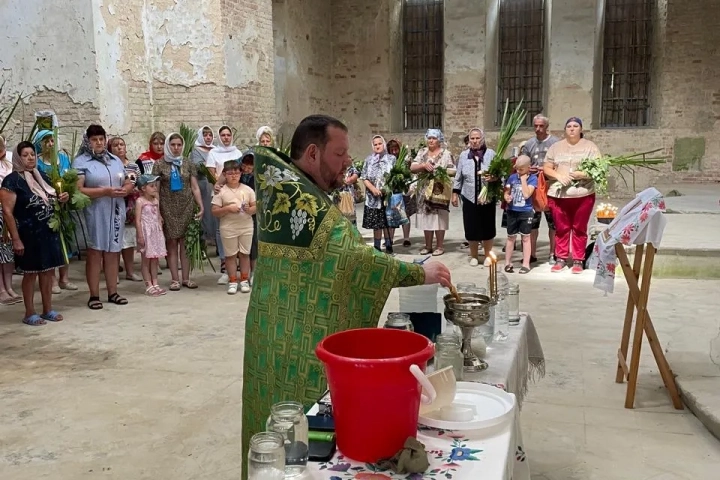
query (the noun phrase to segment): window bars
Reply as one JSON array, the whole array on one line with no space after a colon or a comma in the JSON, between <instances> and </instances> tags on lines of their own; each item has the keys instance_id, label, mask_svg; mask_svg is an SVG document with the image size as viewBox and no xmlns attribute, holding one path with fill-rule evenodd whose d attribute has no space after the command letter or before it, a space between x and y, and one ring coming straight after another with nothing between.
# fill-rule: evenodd
<instances>
[{"instance_id":1,"label":"window bars","mask_svg":"<svg viewBox=\"0 0 720 480\"><path fill-rule=\"evenodd\" d=\"M443 0L404 0L403 11L403 124L404 130L423 130L429 128L442 128L443 99L444 45L443 25L444 17L443 12L444 4Z\"/></svg>"},{"instance_id":2,"label":"window bars","mask_svg":"<svg viewBox=\"0 0 720 480\"><path fill-rule=\"evenodd\" d=\"M499 36L496 125L500 126L506 102L509 99L509 109L512 110L522 99L524 107L528 113L523 125L531 126L533 116L543 111L545 32L545 0L500 0L499 17Z\"/></svg>"},{"instance_id":3,"label":"window bars","mask_svg":"<svg viewBox=\"0 0 720 480\"><path fill-rule=\"evenodd\" d=\"M650 122L650 89L653 0L606 0L604 24L603 66L602 81L601 114L600 123L601 127L630 127L647 126Z\"/></svg>"}]
</instances>

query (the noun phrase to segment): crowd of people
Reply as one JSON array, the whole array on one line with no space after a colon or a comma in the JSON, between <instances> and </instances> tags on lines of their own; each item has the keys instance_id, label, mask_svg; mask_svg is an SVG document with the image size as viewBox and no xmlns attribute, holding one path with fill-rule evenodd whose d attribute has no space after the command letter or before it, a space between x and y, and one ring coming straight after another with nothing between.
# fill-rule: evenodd
<instances>
[{"instance_id":1,"label":"crowd of people","mask_svg":"<svg viewBox=\"0 0 720 480\"><path fill-rule=\"evenodd\" d=\"M180 134L155 132L149 137L148 149L135 159L129 155L123 137L109 137L101 125L88 126L80 150L73 159L60 149L57 165L61 173L72 168L78 172L78 190L89 197L91 204L82 210L82 222L86 235L85 275L89 291L88 309L101 310L100 281L103 275L109 304L124 305L129 301L117 291L121 271L129 281L144 282L147 296L156 297L175 290L199 288L190 277L192 268L185 243L186 232L193 221L200 221L204 241L216 247L221 269L217 284L226 285L228 294L251 292L258 252L258 239L253 147L243 152L235 146L232 127L223 124L217 132L208 126L201 127L190 155L186 159L184 140ZM436 202L422 179L403 195L404 212L423 233L422 255L442 256L445 252L445 233L450 227L450 206L461 208L469 265L480 266L480 245L487 264L495 241L498 199L485 199L480 193L490 182L503 181L503 223L509 236L505 245L505 271L512 274L516 237L520 234L522 257L519 273L528 273L537 259L538 231L543 215L548 223L552 271L559 272L570 266L573 273L581 272L587 240L587 225L594 206L593 182L577 169L582 160L601 156L596 145L583 137L581 120L574 117L567 120L562 141L549 133L549 119L539 114L533 120L535 135L520 146L513 175L501 180L487 173L496 153L486 145L484 131L475 127L465 137L466 148L454 158L440 129L429 129L425 135L426 145L407 161L412 176L444 168L449 176L447 203ZM40 130L31 142L20 142L11 153L0 136L0 232L0 304L25 303L24 323L35 326L64 318L52 308L52 295L64 290L78 290L68 277L67 253L62 251L59 235L49 224L56 202L68 202L68 193L55 190L48 177L55 138L50 130ZM347 219L356 225L355 200L364 197L362 227L373 231L373 247L394 256L395 228L388 227L384 183L400 152L400 141L376 135L371 138L371 151L360 168L350 165L344 173L344 181L334 191L352 195L352 207L342 209ZM541 175L547 182L548 210L536 211L532 201ZM274 146L273 130L265 125L256 132L257 145ZM165 289L158 281L163 257L171 279ZM32 301L38 277L43 310L38 314ZM23 273L21 296L12 286L13 271ZM409 222L403 225L402 247L411 247ZM140 274L135 269L136 251L140 253Z\"/></svg>"}]
</instances>

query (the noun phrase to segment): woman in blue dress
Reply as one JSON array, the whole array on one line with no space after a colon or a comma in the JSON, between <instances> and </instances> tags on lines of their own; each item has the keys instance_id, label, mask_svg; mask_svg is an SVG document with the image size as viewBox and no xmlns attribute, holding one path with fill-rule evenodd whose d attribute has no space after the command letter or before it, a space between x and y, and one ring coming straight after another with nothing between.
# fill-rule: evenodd
<instances>
[{"instance_id":1,"label":"woman in blue dress","mask_svg":"<svg viewBox=\"0 0 720 480\"><path fill-rule=\"evenodd\" d=\"M59 194L51 187L49 178L37 169L37 160L33 144L29 142L22 142L17 146L13 159L13 172L5 177L0 188L0 201L2 205L4 218L11 238L17 267L23 272L22 288L25 311L24 323L34 326L42 325L49 321L61 321L64 317L52 309L52 292L54 269L66 264L66 259L63 253L59 234L50 228L49 221L53 216L55 201L67 202L70 196L65 192ZM37 314L33 303L36 278L39 282L43 308L41 316Z\"/></svg>"},{"instance_id":2,"label":"woman in blue dress","mask_svg":"<svg viewBox=\"0 0 720 480\"><path fill-rule=\"evenodd\" d=\"M37 158L37 167L39 171L50 177L52 168L51 160L55 146L55 139L52 130L40 130L34 135L33 142ZM78 290L78 286L69 281L69 265L58 268L59 278L54 277L53 284L53 294L58 294L63 290L73 291ZM62 176L65 172L71 168L71 161L67 154L63 151L57 150L59 174Z\"/></svg>"},{"instance_id":3,"label":"woman in blue dress","mask_svg":"<svg viewBox=\"0 0 720 480\"><path fill-rule=\"evenodd\" d=\"M134 186L128 178L122 161L107 151L107 139L105 130L99 125L89 125L78 155L73 162L73 168L79 172L78 187L81 192L89 196L93 202L85 209L85 217L88 234L87 243L86 274L90 295L87 306L92 310L98 310L104 307L99 297L101 268L104 272L109 302L118 305L126 305L129 301L117 293L117 287L120 253L122 249L126 211L124 198L132 192Z\"/></svg>"}]
</instances>

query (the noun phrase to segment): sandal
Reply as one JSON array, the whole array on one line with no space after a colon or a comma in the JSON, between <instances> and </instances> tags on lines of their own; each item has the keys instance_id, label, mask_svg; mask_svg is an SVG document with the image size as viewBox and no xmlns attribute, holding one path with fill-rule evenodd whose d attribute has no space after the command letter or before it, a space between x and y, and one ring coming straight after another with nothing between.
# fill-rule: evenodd
<instances>
[{"instance_id":1,"label":"sandal","mask_svg":"<svg viewBox=\"0 0 720 480\"><path fill-rule=\"evenodd\" d=\"M153 285L146 288L145 294L148 296L155 297L159 296L161 294L157 291L157 287Z\"/></svg>"},{"instance_id":2,"label":"sandal","mask_svg":"<svg viewBox=\"0 0 720 480\"><path fill-rule=\"evenodd\" d=\"M182 282L182 286L189 289L196 289L199 287L198 286L194 281L190 280L186 281L184 281Z\"/></svg>"},{"instance_id":3,"label":"sandal","mask_svg":"<svg viewBox=\"0 0 720 480\"><path fill-rule=\"evenodd\" d=\"M87 303L88 308L92 310L99 310L103 308L103 305L98 296L91 296Z\"/></svg>"},{"instance_id":4,"label":"sandal","mask_svg":"<svg viewBox=\"0 0 720 480\"><path fill-rule=\"evenodd\" d=\"M425 247L420 251L420 255L426 255L430 253L432 251L426 247Z\"/></svg>"},{"instance_id":5,"label":"sandal","mask_svg":"<svg viewBox=\"0 0 720 480\"><path fill-rule=\"evenodd\" d=\"M181 289L181 285L179 281L172 281L170 284L169 290L172 291L178 291Z\"/></svg>"},{"instance_id":6,"label":"sandal","mask_svg":"<svg viewBox=\"0 0 720 480\"><path fill-rule=\"evenodd\" d=\"M34 314L30 316L23 319L23 323L32 326L38 326L45 325L47 322L43 319L37 314Z\"/></svg>"},{"instance_id":7,"label":"sandal","mask_svg":"<svg viewBox=\"0 0 720 480\"><path fill-rule=\"evenodd\" d=\"M117 293L108 296L108 302L118 305L126 305L128 304L128 300L126 298L122 297Z\"/></svg>"},{"instance_id":8,"label":"sandal","mask_svg":"<svg viewBox=\"0 0 720 480\"><path fill-rule=\"evenodd\" d=\"M167 291L158 285L155 285L155 288L159 295L166 295L167 293Z\"/></svg>"},{"instance_id":9,"label":"sandal","mask_svg":"<svg viewBox=\"0 0 720 480\"><path fill-rule=\"evenodd\" d=\"M62 315L57 312L53 310L39 316L43 319L52 322L58 322L63 320L64 318Z\"/></svg>"},{"instance_id":10,"label":"sandal","mask_svg":"<svg viewBox=\"0 0 720 480\"><path fill-rule=\"evenodd\" d=\"M524 266L520 268L519 273L522 274L526 274L530 272L530 268L524 267Z\"/></svg>"},{"instance_id":11,"label":"sandal","mask_svg":"<svg viewBox=\"0 0 720 480\"><path fill-rule=\"evenodd\" d=\"M431 254L434 256L440 256L444 254L444 249L437 249Z\"/></svg>"},{"instance_id":12,"label":"sandal","mask_svg":"<svg viewBox=\"0 0 720 480\"><path fill-rule=\"evenodd\" d=\"M509 273L514 273L514 269L513 265L505 265L504 270L504 272Z\"/></svg>"},{"instance_id":13,"label":"sandal","mask_svg":"<svg viewBox=\"0 0 720 480\"><path fill-rule=\"evenodd\" d=\"M16 304L22 301L22 298L10 297L4 300L0 300L0 305L4 305L7 306Z\"/></svg>"},{"instance_id":14,"label":"sandal","mask_svg":"<svg viewBox=\"0 0 720 480\"><path fill-rule=\"evenodd\" d=\"M67 282L65 283L59 283L58 285L61 290L76 291L80 288L75 284L71 282Z\"/></svg>"},{"instance_id":15,"label":"sandal","mask_svg":"<svg viewBox=\"0 0 720 480\"><path fill-rule=\"evenodd\" d=\"M411 241L409 240L404 240L403 243L403 247L410 247L411 245Z\"/></svg>"}]
</instances>

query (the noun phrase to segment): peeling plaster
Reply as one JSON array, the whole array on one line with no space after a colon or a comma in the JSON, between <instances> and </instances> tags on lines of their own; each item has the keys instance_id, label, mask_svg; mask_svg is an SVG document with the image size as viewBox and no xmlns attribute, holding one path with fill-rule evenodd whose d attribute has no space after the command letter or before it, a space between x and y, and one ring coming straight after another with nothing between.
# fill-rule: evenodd
<instances>
[{"instance_id":1,"label":"peeling plaster","mask_svg":"<svg viewBox=\"0 0 720 480\"><path fill-rule=\"evenodd\" d=\"M252 18L248 18L244 29L226 39L225 44L225 57L226 79L227 85L232 88L246 86L251 82L257 80L259 76L258 71L258 66L260 58L260 53L254 45L256 45L259 34L256 21Z\"/></svg>"},{"instance_id":2,"label":"peeling plaster","mask_svg":"<svg viewBox=\"0 0 720 480\"><path fill-rule=\"evenodd\" d=\"M208 74L214 58L213 48L218 46L214 39L213 30L208 24L205 3L194 0L176 0L176 4L168 9L159 9L146 0L142 13L142 27L147 49L147 61L153 78L168 83L189 86L214 80ZM170 55L165 51L168 46L189 51L189 57L185 58L192 67L192 73L181 67L176 66L174 62L179 59Z\"/></svg>"},{"instance_id":3,"label":"peeling plaster","mask_svg":"<svg viewBox=\"0 0 720 480\"><path fill-rule=\"evenodd\" d=\"M22 21L4 21L0 34L0 68L3 80L7 80L9 88L21 89L27 93L45 89L67 94L75 103L97 103L97 85L92 14L89 10L87 0L65 0L61 2L50 2L46 0L3 0L0 4L0 19L22 19Z\"/></svg>"},{"instance_id":4,"label":"peeling plaster","mask_svg":"<svg viewBox=\"0 0 720 480\"><path fill-rule=\"evenodd\" d=\"M128 87L119 68L122 49L122 36L119 27L112 31L108 30L103 14L103 0L93 0L94 23L95 33L95 45L97 57L98 84L100 103L100 114L102 123L111 131L118 133L126 133L130 131L132 122L128 105ZM114 8L111 2L108 6L108 15L114 15Z\"/></svg>"}]
</instances>

